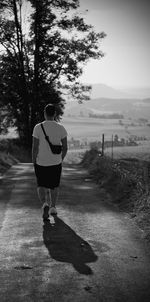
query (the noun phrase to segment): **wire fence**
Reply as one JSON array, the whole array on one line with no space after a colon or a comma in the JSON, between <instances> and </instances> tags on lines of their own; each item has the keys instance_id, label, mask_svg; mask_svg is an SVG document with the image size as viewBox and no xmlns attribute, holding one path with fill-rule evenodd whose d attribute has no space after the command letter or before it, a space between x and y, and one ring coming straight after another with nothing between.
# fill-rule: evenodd
<instances>
[{"instance_id":1,"label":"wire fence","mask_svg":"<svg viewBox=\"0 0 150 302\"><path fill-rule=\"evenodd\" d=\"M129 182L130 177L131 173L133 175L134 173L134 176L137 182L137 188L139 192L143 193L143 189L147 195L148 194L150 193L150 154L149 149L150 151L150 146L148 143L147 146L143 145L139 145L135 142L131 140L130 141L126 141L124 140L120 141L117 136L112 135L111 139L107 140L105 140L105 136L106 135L102 134L100 154L102 156L106 156L111 157L112 161L116 159L120 159L124 161L125 165L117 166L117 170L120 175L120 179L122 183L126 182L127 178Z\"/></svg>"}]
</instances>

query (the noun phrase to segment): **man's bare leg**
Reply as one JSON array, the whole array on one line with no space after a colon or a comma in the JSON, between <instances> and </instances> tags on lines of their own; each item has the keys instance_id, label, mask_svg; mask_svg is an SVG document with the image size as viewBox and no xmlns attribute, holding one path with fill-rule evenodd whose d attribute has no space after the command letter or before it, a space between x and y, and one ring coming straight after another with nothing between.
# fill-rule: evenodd
<instances>
[{"instance_id":1,"label":"man's bare leg","mask_svg":"<svg viewBox=\"0 0 150 302\"><path fill-rule=\"evenodd\" d=\"M46 188L45 187L46 201L47 203L50 207L51 201L51 194L50 189Z\"/></svg>"},{"instance_id":2,"label":"man's bare leg","mask_svg":"<svg viewBox=\"0 0 150 302\"><path fill-rule=\"evenodd\" d=\"M39 199L42 204L42 205L46 202L45 189L47 188L42 187L38 187L37 190L38 195Z\"/></svg>"},{"instance_id":3,"label":"man's bare leg","mask_svg":"<svg viewBox=\"0 0 150 302\"><path fill-rule=\"evenodd\" d=\"M59 187L57 187L55 188L50 190L51 192L51 205L52 211L51 209L51 214L56 214L57 213L56 209L52 209L56 207L56 204L58 200L59 192Z\"/></svg>"},{"instance_id":4,"label":"man's bare leg","mask_svg":"<svg viewBox=\"0 0 150 302\"><path fill-rule=\"evenodd\" d=\"M50 205L51 199L50 189L43 187L38 187L37 190L39 199L42 204L46 203L46 204Z\"/></svg>"},{"instance_id":5,"label":"man's bare leg","mask_svg":"<svg viewBox=\"0 0 150 302\"><path fill-rule=\"evenodd\" d=\"M42 187L38 187L37 190L39 199L42 204L43 213L43 217L44 219L48 219L49 215L50 198L50 190L48 188Z\"/></svg>"}]
</instances>

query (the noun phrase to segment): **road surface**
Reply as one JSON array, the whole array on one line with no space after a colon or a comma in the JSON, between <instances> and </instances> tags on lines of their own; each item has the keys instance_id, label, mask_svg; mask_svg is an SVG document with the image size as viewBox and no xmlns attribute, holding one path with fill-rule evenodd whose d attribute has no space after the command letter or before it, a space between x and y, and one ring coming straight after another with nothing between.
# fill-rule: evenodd
<instances>
[{"instance_id":1,"label":"road surface","mask_svg":"<svg viewBox=\"0 0 150 302\"><path fill-rule=\"evenodd\" d=\"M89 179L87 174L77 165L64 165L58 205L57 204L58 214L55 218L51 217L49 222L43 223L41 207L37 198L35 181L32 164L18 164L9 170L0 186L0 301L4 302L81 302L150 302L150 254L149 245L142 238L141 231L135 226L131 220L110 203L110 198L108 194L99 188Z\"/></svg>"}]
</instances>

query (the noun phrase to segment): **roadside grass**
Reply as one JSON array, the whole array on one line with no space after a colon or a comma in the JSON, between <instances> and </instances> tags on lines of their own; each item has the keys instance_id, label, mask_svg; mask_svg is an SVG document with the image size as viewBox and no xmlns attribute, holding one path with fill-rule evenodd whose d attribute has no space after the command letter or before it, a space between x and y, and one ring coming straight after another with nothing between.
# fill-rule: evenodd
<instances>
[{"instance_id":1,"label":"roadside grass","mask_svg":"<svg viewBox=\"0 0 150 302\"><path fill-rule=\"evenodd\" d=\"M73 150L68 150L67 155L65 158L64 162L67 164L80 164L81 161L85 152L86 151L81 150L83 151Z\"/></svg>"},{"instance_id":2,"label":"roadside grass","mask_svg":"<svg viewBox=\"0 0 150 302\"><path fill-rule=\"evenodd\" d=\"M116 159L112 160L110 157L106 156L101 157L97 149L92 149L85 152L81 162L82 166L86 168L92 178L100 187L105 189L110 195L112 203L116 204L121 210L129 214L143 231L144 237L150 240L150 161L139 160L136 158L124 158Z\"/></svg>"},{"instance_id":3,"label":"roadside grass","mask_svg":"<svg viewBox=\"0 0 150 302\"><path fill-rule=\"evenodd\" d=\"M1 139L0 142L0 177L14 164L18 163L19 162L31 162L31 150L27 149L24 148L21 144L19 140L20 139L7 138L9 139Z\"/></svg>"}]
</instances>

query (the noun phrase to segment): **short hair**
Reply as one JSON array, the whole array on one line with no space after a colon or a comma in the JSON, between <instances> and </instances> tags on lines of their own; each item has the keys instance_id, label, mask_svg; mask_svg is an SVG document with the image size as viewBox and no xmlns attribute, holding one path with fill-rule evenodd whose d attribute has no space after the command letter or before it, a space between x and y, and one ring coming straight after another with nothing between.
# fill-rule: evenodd
<instances>
[{"instance_id":1,"label":"short hair","mask_svg":"<svg viewBox=\"0 0 150 302\"><path fill-rule=\"evenodd\" d=\"M44 109L44 113L45 112L47 116L51 117L55 115L56 109L55 111L55 106L52 104L47 104Z\"/></svg>"}]
</instances>

